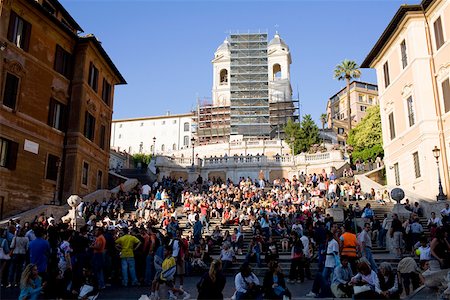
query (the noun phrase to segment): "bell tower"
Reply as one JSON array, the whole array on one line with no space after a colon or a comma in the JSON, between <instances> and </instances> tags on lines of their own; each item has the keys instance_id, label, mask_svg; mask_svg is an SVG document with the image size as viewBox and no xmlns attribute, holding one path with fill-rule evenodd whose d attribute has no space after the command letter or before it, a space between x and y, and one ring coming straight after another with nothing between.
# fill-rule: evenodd
<instances>
[{"instance_id":1,"label":"bell tower","mask_svg":"<svg viewBox=\"0 0 450 300\"><path fill-rule=\"evenodd\" d=\"M213 67L213 79L212 98L214 106L229 106L230 104L230 45L227 39L217 48L214 54L214 57L212 61Z\"/></svg>"}]
</instances>

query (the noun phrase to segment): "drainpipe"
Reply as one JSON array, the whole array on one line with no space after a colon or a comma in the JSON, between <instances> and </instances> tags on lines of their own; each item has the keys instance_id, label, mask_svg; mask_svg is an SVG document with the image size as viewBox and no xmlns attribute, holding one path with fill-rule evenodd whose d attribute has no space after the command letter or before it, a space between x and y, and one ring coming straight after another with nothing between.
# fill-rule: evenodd
<instances>
[{"instance_id":1,"label":"drainpipe","mask_svg":"<svg viewBox=\"0 0 450 300\"><path fill-rule=\"evenodd\" d=\"M442 166L444 178L445 194L450 196L450 178L449 173L447 153L447 149L445 141L441 108L437 86L437 80L435 75L436 73L435 69L434 52L432 47L431 36L428 20L423 6L421 3L422 12L424 16L425 23L427 46L428 53L430 57L429 63L432 76L432 81L433 93L436 111L438 130L438 135L440 147L442 155L441 157L442 161Z\"/></svg>"}]
</instances>

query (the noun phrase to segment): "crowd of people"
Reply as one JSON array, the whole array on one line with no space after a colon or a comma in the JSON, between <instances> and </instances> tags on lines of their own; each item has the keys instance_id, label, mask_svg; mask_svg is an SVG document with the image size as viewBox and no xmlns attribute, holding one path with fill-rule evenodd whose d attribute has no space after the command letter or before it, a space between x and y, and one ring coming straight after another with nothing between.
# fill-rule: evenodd
<instances>
[{"instance_id":1,"label":"crowd of people","mask_svg":"<svg viewBox=\"0 0 450 300\"><path fill-rule=\"evenodd\" d=\"M185 274L202 274L197 286L199 299L221 299L227 278L224 274L234 273L235 299L284 299L292 297L287 284L301 284L306 280L314 280L312 291L307 295L314 297L353 297L363 299L399 298L402 293L409 294L411 283L414 290L423 281L420 274L434 264L441 268L448 267L447 254L450 250L447 236L450 207L435 213L428 221L431 233L429 238L423 235L424 230L418 218L424 214L419 205L404 204L411 212L411 218L402 222L395 213L391 218L377 219L370 202L384 204L389 201L389 194L363 193L359 181L339 180L335 174L323 171L319 174L301 174L290 179L277 179L269 184L261 171L258 179L242 178L237 182L215 178L204 180L200 175L193 184L179 178L164 178L158 183L139 185L128 193L121 189L109 199L80 204L76 210L86 221L85 225L75 228L50 216L37 216L33 222L10 221L7 227L0 229L0 269L2 288L20 287L20 299L56 298L61 299L92 299L110 285L135 286L148 286L151 300L166 296L172 299L188 299L194 294L183 287ZM396 271L388 262L377 265L372 252L373 246L386 247L386 236L391 238L393 247L401 260ZM338 224L324 210L328 207L344 207L344 224ZM289 256L290 270L285 278L280 262L280 255ZM266 270L262 283L252 270L252 266ZM318 273L311 274L310 263L315 259L318 263ZM123 209L128 205L134 206L132 214ZM360 229L357 220L363 218L364 224ZM186 222L179 222L180 215L186 216ZM363 208L358 202L363 200L368 200ZM161 295L161 287L165 287L166 295ZM210 226L213 220L217 226Z\"/></svg>"}]
</instances>

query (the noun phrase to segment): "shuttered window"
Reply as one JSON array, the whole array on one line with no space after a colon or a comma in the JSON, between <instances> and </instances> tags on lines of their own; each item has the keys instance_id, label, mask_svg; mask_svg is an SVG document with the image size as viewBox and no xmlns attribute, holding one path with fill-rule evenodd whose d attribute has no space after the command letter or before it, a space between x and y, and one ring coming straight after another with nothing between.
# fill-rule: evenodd
<instances>
[{"instance_id":1,"label":"shuttered window","mask_svg":"<svg viewBox=\"0 0 450 300\"><path fill-rule=\"evenodd\" d=\"M434 32L435 36L436 50L438 50L444 43L445 42L443 32L441 18L439 17L434 23Z\"/></svg>"},{"instance_id":2,"label":"shuttered window","mask_svg":"<svg viewBox=\"0 0 450 300\"><path fill-rule=\"evenodd\" d=\"M85 120L84 133L85 137L92 141L94 140L95 122L95 118L88 112L86 112L85 115Z\"/></svg>"},{"instance_id":3,"label":"shuttered window","mask_svg":"<svg viewBox=\"0 0 450 300\"><path fill-rule=\"evenodd\" d=\"M0 138L0 167L3 167L11 170L15 170L16 168L18 149L19 144L15 142L5 138Z\"/></svg>"},{"instance_id":4,"label":"shuttered window","mask_svg":"<svg viewBox=\"0 0 450 300\"><path fill-rule=\"evenodd\" d=\"M108 105L110 104L111 90L111 86L107 81L106 79L103 79L102 90L102 98L104 102Z\"/></svg>"},{"instance_id":5,"label":"shuttered window","mask_svg":"<svg viewBox=\"0 0 450 300\"><path fill-rule=\"evenodd\" d=\"M19 86L19 77L16 76L10 73L6 73L6 77L5 81L3 99L3 105L4 105L12 109L16 109L17 98Z\"/></svg>"},{"instance_id":6,"label":"shuttered window","mask_svg":"<svg viewBox=\"0 0 450 300\"><path fill-rule=\"evenodd\" d=\"M393 113L390 113L389 116L389 122L390 136L391 140L395 138L395 128L394 117Z\"/></svg>"},{"instance_id":7,"label":"shuttered window","mask_svg":"<svg viewBox=\"0 0 450 300\"><path fill-rule=\"evenodd\" d=\"M95 91L97 92L98 90L98 70L92 62L90 63L89 72L88 83L91 88Z\"/></svg>"},{"instance_id":8,"label":"shuttered window","mask_svg":"<svg viewBox=\"0 0 450 300\"><path fill-rule=\"evenodd\" d=\"M66 120L65 116L66 112L66 106L58 101L54 100L56 99L51 99L50 102L49 106L48 125L61 131L65 130L66 126Z\"/></svg>"},{"instance_id":9,"label":"shuttered window","mask_svg":"<svg viewBox=\"0 0 450 300\"><path fill-rule=\"evenodd\" d=\"M386 62L383 66L384 77L385 87L389 86L390 83L389 70L388 62Z\"/></svg>"},{"instance_id":10,"label":"shuttered window","mask_svg":"<svg viewBox=\"0 0 450 300\"><path fill-rule=\"evenodd\" d=\"M400 184L400 180L399 167L398 163L395 163L394 165L395 181L396 185L399 186Z\"/></svg>"},{"instance_id":11,"label":"shuttered window","mask_svg":"<svg viewBox=\"0 0 450 300\"><path fill-rule=\"evenodd\" d=\"M401 54L402 64L403 68L404 68L408 65L407 56L406 42L407 41L403 40L400 46L401 50Z\"/></svg>"},{"instance_id":12,"label":"shuttered window","mask_svg":"<svg viewBox=\"0 0 450 300\"><path fill-rule=\"evenodd\" d=\"M448 77L447 79L442 82L442 90L443 94L444 106L445 113L449 112L450 110L450 82Z\"/></svg>"},{"instance_id":13,"label":"shuttered window","mask_svg":"<svg viewBox=\"0 0 450 300\"><path fill-rule=\"evenodd\" d=\"M25 51L28 51L31 32L31 24L26 21L22 18L17 15L14 11L11 11L7 37L9 41Z\"/></svg>"},{"instance_id":14,"label":"shuttered window","mask_svg":"<svg viewBox=\"0 0 450 300\"><path fill-rule=\"evenodd\" d=\"M57 180L58 169L59 157L55 156L56 155L49 154L47 159L46 174L46 179L47 179L55 181Z\"/></svg>"},{"instance_id":15,"label":"shuttered window","mask_svg":"<svg viewBox=\"0 0 450 300\"><path fill-rule=\"evenodd\" d=\"M71 70L71 54L63 49L61 46L57 45L56 48L55 53L54 70L61 74L67 78L69 78Z\"/></svg>"},{"instance_id":16,"label":"shuttered window","mask_svg":"<svg viewBox=\"0 0 450 300\"><path fill-rule=\"evenodd\" d=\"M413 153L413 161L414 165L415 177L417 178L421 177L420 165L419 160L418 152L414 152L416 153Z\"/></svg>"}]
</instances>

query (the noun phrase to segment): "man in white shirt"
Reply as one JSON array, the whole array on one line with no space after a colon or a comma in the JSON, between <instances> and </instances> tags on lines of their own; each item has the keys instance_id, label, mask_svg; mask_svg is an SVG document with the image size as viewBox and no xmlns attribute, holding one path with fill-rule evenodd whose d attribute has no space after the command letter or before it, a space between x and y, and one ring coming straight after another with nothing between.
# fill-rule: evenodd
<instances>
[{"instance_id":1,"label":"man in white shirt","mask_svg":"<svg viewBox=\"0 0 450 300\"><path fill-rule=\"evenodd\" d=\"M336 191L337 187L334 181L331 181L328 188L328 200L330 200L330 201L335 199L336 197Z\"/></svg>"},{"instance_id":2,"label":"man in white shirt","mask_svg":"<svg viewBox=\"0 0 450 300\"><path fill-rule=\"evenodd\" d=\"M147 184L146 184L142 186L142 199L145 201L149 199L149 196L151 191L151 187Z\"/></svg>"},{"instance_id":3,"label":"man in white shirt","mask_svg":"<svg viewBox=\"0 0 450 300\"><path fill-rule=\"evenodd\" d=\"M311 256L309 247L310 243L308 236L302 234L300 239L303 245L303 251L305 260L304 261L305 277L309 280L311 280L310 261Z\"/></svg>"},{"instance_id":4,"label":"man in white shirt","mask_svg":"<svg viewBox=\"0 0 450 300\"><path fill-rule=\"evenodd\" d=\"M440 211L441 214L443 219L442 218L443 222L443 223L447 223L450 215L450 206L447 202L445 205L445 208Z\"/></svg>"},{"instance_id":5,"label":"man in white shirt","mask_svg":"<svg viewBox=\"0 0 450 300\"><path fill-rule=\"evenodd\" d=\"M361 246L362 254L363 257L364 255L371 265L372 270L376 272L377 274L377 265L374 260L371 250L372 250L372 243L371 238L369 232L371 228L370 223L365 223L364 228L358 236L358 241Z\"/></svg>"}]
</instances>

